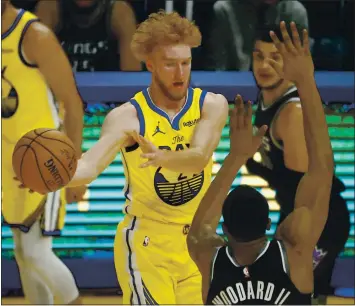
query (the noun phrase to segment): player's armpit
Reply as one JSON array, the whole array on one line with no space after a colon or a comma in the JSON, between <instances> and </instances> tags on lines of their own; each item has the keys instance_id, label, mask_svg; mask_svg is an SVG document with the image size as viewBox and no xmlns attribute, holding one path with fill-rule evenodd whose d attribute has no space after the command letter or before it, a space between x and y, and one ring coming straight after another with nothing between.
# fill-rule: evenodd
<instances>
[{"instance_id":1,"label":"player's armpit","mask_svg":"<svg viewBox=\"0 0 355 306\"><path fill-rule=\"evenodd\" d=\"M223 127L225 126L228 113L228 103L225 97L219 94L207 93L203 106L200 120L196 126L191 142L190 148L185 150L177 151L164 151L165 156L164 162L161 166L172 171L191 173L199 173L206 167L211 157L219 142Z\"/></svg>"},{"instance_id":2,"label":"player's armpit","mask_svg":"<svg viewBox=\"0 0 355 306\"><path fill-rule=\"evenodd\" d=\"M71 187L90 183L108 167L122 148L128 146L133 145L133 139L127 134L134 130L139 131L139 122L137 118L137 114L135 108L129 103L127 103L111 111L106 117L102 127L100 139L96 142L94 146L84 153L82 157L78 162L78 166L74 177L68 186Z\"/></svg>"},{"instance_id":3,"label":"player's armpit","mask_svg":"<svg viewBox=\"0 0 355 306\"><path fill-rule=\"evenodd\" d=\"M275 126L272 127L271 133L274 138L280 138L283 144L284 160L286 167L292 170L305 173L308 168L308 155L304 133L302 107L300 103L291 102L285 105L276 119ZM273 140L277 142L277 139Z\"/></svg>"},{"instance_id":4,"label":"player's armpit","mask_svg":"<svg viewBox=\"0 0 355 306\"><path fill-rule=\"evenodd\" d=\"M49 86L53 92L57 100L63 103L65 110L64 125L65 131L74 144L74 145L79 158L81 154L82 133L83 125L83 103L78 91L70 64L65 54L54 33L44 25L38 22L34 22L29 27L25 35L23 46L25 60L30 64L36 65L44 77Z\"/></svg>"}]
</instances>

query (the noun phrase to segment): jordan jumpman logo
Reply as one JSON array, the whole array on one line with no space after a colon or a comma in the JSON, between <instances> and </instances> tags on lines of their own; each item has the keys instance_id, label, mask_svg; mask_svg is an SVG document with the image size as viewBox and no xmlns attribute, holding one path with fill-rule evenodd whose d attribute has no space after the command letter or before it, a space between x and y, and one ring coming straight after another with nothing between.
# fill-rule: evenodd
<instances>
[{"instance_id":1,"label":"jordan jumpman logo","mask_svg":"<svg viewBox=\"0 0 355 306\"><path fill-rule=\"evenodd\" d=\"M159 121L155 130L155 131L152 136L154 136L159 133L165 134L165 132L161 131L159 126L160 122Z\"/></svg>"}]
</instances>

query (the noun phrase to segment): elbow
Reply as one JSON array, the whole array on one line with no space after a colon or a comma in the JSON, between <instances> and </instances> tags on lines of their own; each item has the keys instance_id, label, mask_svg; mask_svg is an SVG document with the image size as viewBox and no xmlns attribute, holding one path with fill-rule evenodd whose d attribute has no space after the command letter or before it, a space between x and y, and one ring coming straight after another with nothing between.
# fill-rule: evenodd
<instances>
[{"instance_id":1,"label":"elbow","mask_svg":"<svg viewBox=\"0 0 355 306\"><path fill-rule=\"evenodd\" d=\"M202 172L207 166L211 158L211 156L201 151L198 151L196 154L196 162L194 163L193 172L198 173Z\"/></svg>"}]
</instances>

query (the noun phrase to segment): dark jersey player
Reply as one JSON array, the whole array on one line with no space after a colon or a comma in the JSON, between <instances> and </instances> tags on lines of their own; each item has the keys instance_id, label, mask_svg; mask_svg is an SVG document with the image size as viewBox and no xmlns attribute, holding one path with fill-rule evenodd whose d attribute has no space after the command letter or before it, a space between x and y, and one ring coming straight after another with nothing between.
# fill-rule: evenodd
<instances>
[{"instance_id":1,"label":"dark jersey player","mask_svg":"<svg viewBox=\"0 0 355 306\"><path fill-rule=\"evenodd\" d=\"M313 291L313 269L312 258L313 250L322 232L327 219L334 167L332 150L321 100L314 79L314 67L310 52L307 32L303 31L303 46L295 25L291 23L293 42L291 41L284 22L281 23L282 43L274 32L270 34L283 61L283 67L273 59L268 58L267 62L280 75L297 83L303 109L304 130L309 166L301 180L295 198L295 208L281 224L274 239L269 242L266 236L266 230L270 229L269 208L265 197L251 187L240 185L227 195L238 171L248 158L253 155L260 145L265 132L265 126L260 127L257 134L253 137L253 129L251 121L252 114L250 102L246 111L240 97L237 98L236 106L231 116L231 147L222 167L201 202L193 221L188 237L188 246L190 254L199 268L203 278L203 297L206 304L234 305L239 304L276 304L280 305L303 304L311 304L311 295ZM215 233L222 213L224 218L223 229L228 239L228 243Z\"/></svg>"},{"instance_id":2,"label":"dark jersey player","mask_svg":"<svg viewBox=\"0 0 355 306\"><path fill-rule=\"evenodd\" d=\"M248 171L265 179L276 192L276 199L281 207L281 214L279 224L293 211L296 192L301 179L308 168L309 161L304 134L303 109L300 96L294 83L279 76L267 63L267 59L271 58L282 65L282 57L273 43L267 31L266 31L257 38L253 54L253 70L256 81L261 90L257 100L257 108L254 125L258 127L265 125L269 126L260 149L261 163L251 158L246 164ZM345 190L345 185L334 175L330 200L329 215L323 232L315 248L313 260L315 279L315 295L332 295L330 284L332 272L336 257L342 250L348 238L350 226L349 212L345 201L341 196L341 192Z\"/></svg>"}]
</instances>

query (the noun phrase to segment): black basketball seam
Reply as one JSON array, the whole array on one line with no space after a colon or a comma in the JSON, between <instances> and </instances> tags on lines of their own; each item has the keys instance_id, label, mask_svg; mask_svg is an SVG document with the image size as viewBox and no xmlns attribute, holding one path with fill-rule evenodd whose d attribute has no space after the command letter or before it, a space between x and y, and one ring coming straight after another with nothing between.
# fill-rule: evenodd
<instances>
[{"instance_id":1,"label":"black basketball seam","mask_svg":"<svg viewBox=\"0 0 355 306\"><path fill-rule=\"evenodd\" d=\"M30 148L33 152L36 162L38 170L43 182L45 185L45 186L50 193L52 191L48 186L42 174L41 170L37 157L35 150L31 147Z\"/></svg>"},{"instance_id":2,"label":"black basketball seam","mask_svg":"<svg viewBox=\"0 0 355 306\"><path fill-rule=\"evenodd\" d=\"M24 146L27 147L22 156L20 164L20 178L19 178L22 183L23 183L22 172L22 167L24 158L27 152L29 147L31 146L29 145L22 145L18 147L20 148ZM18 148L12 153L14 154L18 149Z\"/></svg>"},{"instance_id":3,"label":"black basketball seam","mask_svg":"<svg viewBox=\"0 0 355 306\"><path fill-rule=\"evenodd\" d=\"M54 158L58 160L58 161L61 165L65 171L67 175L69 180L71 179L70 175L66 168L60 160L56 157L54 153L39 142L37 141L35 141L37 144L41 146L51 154Z\"/></svg>"},{"instance_id":4,"label":"black basketball seam","mask_svg":"<svg viewBox=\"0 0 355 306\"><path fill-rule=\"evenodd\" d=\"M72 146L65 142L59 139L52 138L48 137L42 136L44 139L48 139L60 142L67 145L69 147L75 152L76 151Z\"/></svg>"},{"instance_id":5,"label":"black basketball seam","mask_svg":"<svg viewBox=\"0 0 355 306\"><path fill-rule=\"evenodd\" d=\"M22 170L23 160L28 150L31 146L31 145L36 138L40 136L44 133L48 131L44 131L43 133L39 134L36 133L36 130L34 130L35 135L37 135L36 137L32 139L32 138L25 136L21 137L20 139L24 138L29 139L31 139L31 142L25 146L27 146L27 148L23 154L20 164L20 178L21 182L23 182L22 177ZM16 152L18 148L16 148L16 149L12 154L12 155Z\"/></svg>"}]
</instances>

